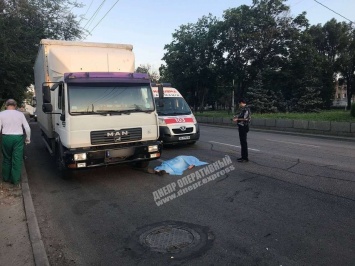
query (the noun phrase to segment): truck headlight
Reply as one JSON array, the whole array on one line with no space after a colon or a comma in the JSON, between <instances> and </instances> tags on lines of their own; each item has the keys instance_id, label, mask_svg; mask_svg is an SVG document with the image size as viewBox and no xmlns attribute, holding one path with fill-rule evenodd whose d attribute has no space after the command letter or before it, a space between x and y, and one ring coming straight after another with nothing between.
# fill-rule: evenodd
<instances>
[{"instance_id":1,"label":"truck headlight","mask_svg":"<svg viewBox=\"0 0 355 266\"><path fill-rule=\"evenodd\" d=\"M148 152L155 152L159 150L158 147L158 145L151 145L153 146L148 146Z\"/></svg>"},{"instance_id":2,"label":"truck headlight","mask_svg":"<svg viewBox=\"0 0 355 266\"><path fill-rule=\"evenodd\" d=\"M85 153L82 153L78 154L74 154L74 161L79 161L86 160L87 158L87 154Z\"/></svg>"},{"instance_id":3,"label":"truck headlight","mask_svg":"<svg viewBox=\"0 0 355 266\"><path fill-rule=\"evenodd\" d=\"M166 126L166 124L164 118L158 118L159 124L159 126Z\"/></svg>"}]
</instances>

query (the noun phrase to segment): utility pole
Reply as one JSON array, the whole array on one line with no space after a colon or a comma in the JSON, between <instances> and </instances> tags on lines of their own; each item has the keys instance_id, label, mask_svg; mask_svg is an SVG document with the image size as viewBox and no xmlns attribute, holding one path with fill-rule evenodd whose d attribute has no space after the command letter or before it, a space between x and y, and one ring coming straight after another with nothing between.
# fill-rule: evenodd
<instances>
[{"instance_id":1,"label":"utility pole","mask_svg":"<svg viewBox=\"0 0 355 266\"><path fill-rule=\"evenodd\" d=\"M234 108L234 80L233 78L232 85L232 114L233 116L235 111Z\"/></svg>"}]
</instances>

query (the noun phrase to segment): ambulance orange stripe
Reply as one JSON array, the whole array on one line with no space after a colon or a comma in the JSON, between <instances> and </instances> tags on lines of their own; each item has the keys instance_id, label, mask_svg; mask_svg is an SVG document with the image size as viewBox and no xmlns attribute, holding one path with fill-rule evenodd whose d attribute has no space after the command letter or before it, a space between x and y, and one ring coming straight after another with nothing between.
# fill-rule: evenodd
<instances>
[{"instance_id":1,"label":"ambulance orange stripe","mask_svg":"<svg viewBox=\"0 0 355 266\"><path fill-rule=\"evenodd\" d=\"M166 124L184 123L193 123L193 119L188 117L189 118L182 118L179 117L175 118L165 118L164 120Z\"/></svg>"}]
</instances>

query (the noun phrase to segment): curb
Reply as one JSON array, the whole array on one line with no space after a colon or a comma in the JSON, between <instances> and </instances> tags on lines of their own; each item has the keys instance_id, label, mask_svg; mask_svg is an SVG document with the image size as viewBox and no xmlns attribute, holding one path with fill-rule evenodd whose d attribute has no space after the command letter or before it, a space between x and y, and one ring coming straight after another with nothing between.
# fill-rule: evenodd
<instances>
[{"instance_id":1,"label":"curb","mask_svg":"<svg viewBox=\"0 0 355 266\"><path fill-rule=\"evenodd\" d=\"M21 176L22 174L22 190L25 213L27 220L28 231L34 257L35 265L40 266L44 265L49 266L50 265L48 259L44 246L39 228L31 195L29 186L27 174L24 163L23 161L22 171Z\"/></svg>"}]
</instances>

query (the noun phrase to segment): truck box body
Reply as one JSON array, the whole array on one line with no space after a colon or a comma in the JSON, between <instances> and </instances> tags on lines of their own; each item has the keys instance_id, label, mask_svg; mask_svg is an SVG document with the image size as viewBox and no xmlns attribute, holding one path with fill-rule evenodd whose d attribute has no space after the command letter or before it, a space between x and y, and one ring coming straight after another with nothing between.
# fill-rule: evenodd
<instances>
[{"instance_id":1,"label":"truck box body","mask_svg":"<svg viewBox=\"0 0 355 266\"><path fill-rule=\"evenodd\" d=\"M158 118L156 112L149 77L145 74L134 73L134 57L132 45L77 42L50 40L42 40L39 49L34 68L35 76L35 89L37 97L37 120L43 133L48 149L53 153L61 149L61 158L66 167L74 168L95 166L123 162L140 162L160 158L161 146L158 140L159 135ZM81 152L86 155L74 155Z\"/></svg>"},{"instance_id":2,"label":"truck box body","mask_svg":"<svg viewBox=\"0 0 355 266\"><path fill-rule=\"evenodd\" d=\"M36 91L41 90L43 82L57 82L63 79L64 73L79 72L128 72L133 73L135 68L134 63L133 45L96 43L73 42L54 40L42 40L39 49L34 68L35 78L35 87ZM48 136L53 137L53 129L52 116L38 111L37 118L41 128ZM42 103L42 97L38 97L37 104L41 109ZM41 91L36 95L43 95ZM50 92L53 94L56 92Z\"/></svg>"}]
</instances>

